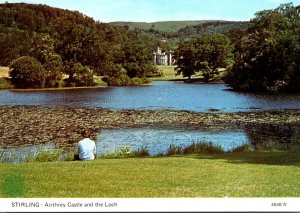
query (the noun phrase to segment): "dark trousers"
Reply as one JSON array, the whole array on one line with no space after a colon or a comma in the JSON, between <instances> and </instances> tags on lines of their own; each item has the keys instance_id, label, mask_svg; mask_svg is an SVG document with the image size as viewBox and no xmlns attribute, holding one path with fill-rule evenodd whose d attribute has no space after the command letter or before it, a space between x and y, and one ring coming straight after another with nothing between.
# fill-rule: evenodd
<instances>
[{"instance_id":1,"label":"dark trousers","mask_svg":"<svg viewBox=\"0 0 300 213\"><path fill-rule=\"evenodd\" d=\"M78 154L75 154L74 156L74 160L82 160L80 159Z\"/></svg>"}]
</instances>

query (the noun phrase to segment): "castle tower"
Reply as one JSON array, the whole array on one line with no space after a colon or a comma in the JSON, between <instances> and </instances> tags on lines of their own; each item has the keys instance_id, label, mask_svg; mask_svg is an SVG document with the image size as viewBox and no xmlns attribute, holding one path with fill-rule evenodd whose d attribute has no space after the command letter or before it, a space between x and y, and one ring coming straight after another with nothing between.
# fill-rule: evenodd
<instances>
[{"instance_id":1,"label":"castle tower","mask_svg":"<svg viewBox=\"0 0 300 213\"><path fill-rule=\"evenodd\" d=\"M172 64L173 66L172 61L172 51L169 51L168 54L168 60L167 65L171 66Z\"/></svg>"}]
</instances>

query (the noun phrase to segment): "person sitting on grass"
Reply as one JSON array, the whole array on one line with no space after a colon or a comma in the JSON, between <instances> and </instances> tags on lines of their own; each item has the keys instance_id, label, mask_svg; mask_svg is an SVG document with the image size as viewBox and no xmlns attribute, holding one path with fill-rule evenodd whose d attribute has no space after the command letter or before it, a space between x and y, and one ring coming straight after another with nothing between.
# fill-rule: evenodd
<instances>
[{"instance_id":1,"label":"person sitting on grass","mask_svg":"<svg viewBox=\"0 0 300 213\"><path fill-rule=\"evenodd\" d=\"M90 139L91 136L91 132L87 130L84 130L82 133L83 139L77 143L77 154L74 155L75 160L93 160L95 159L96 151L96 146L94 141Z\"/></svg>"}]
</instances>

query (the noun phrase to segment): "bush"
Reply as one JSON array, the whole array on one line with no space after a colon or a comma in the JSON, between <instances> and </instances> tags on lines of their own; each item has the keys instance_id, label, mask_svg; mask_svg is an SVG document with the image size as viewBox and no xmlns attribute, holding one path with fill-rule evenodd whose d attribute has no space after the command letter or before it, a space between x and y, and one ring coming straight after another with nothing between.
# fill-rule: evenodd
<instances>
[{"instance_id":1,"label":"bush","mask_svg":"<svg viewBox=\"0 0 300 213\"><path fill-rule=\"evenodd\" d=\"M44 88L45 84L46 76L46 72L44 68L41 63L34 58L29 56L25 56L17 59L12 62L10 66L10 70L9 74L12 78L12 81L14 85L18 88Z\"/></svg>"},{"instance_id":2,"label":"bush","mask_svg":"<svg viewBox=\"0 0 300 213\"><path fill-rule=\"evenodd\" d=\"M129 86L138 86L143 84L143 83L142 79L135 77L131 79L130 78L128 85Z\"/></svg>"},{"instance_id":3,"label":"bush","mask_svg":"<svg viewBox=\"0 0 300 213\"><path fill-rule=\"evenodd\" d=\"M128 85L130 80L128 76L125 74L123 74L117 77L110 77L107 82L108 85L111 86L126 86Z\"/></svg>"}]
</instances>

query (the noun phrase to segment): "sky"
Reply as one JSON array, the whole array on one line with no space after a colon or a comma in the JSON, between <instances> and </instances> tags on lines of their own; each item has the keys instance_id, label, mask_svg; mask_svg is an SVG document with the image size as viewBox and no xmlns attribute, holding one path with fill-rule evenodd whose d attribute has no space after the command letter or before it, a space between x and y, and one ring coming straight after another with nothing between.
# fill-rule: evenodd
<instances>
[{"instance_id":1,"label":"sky","mask_svg":"<svg viewBox=\"0 0 300 213\"><path fill-rule=\"evenodd\" d=\"M276 9L280 4L292 2L294 6L300 5L300 0L20 0L0 0L0 3L12 3L21 2L39 4L45 4L54 7L78 11L93 18L98 21L102 22L125 21L134 21L147 22L166 21L189 20L217 20L240 21L248 21L255 17L256 12L267 9Z\"/></svg>"}]
</instances>

